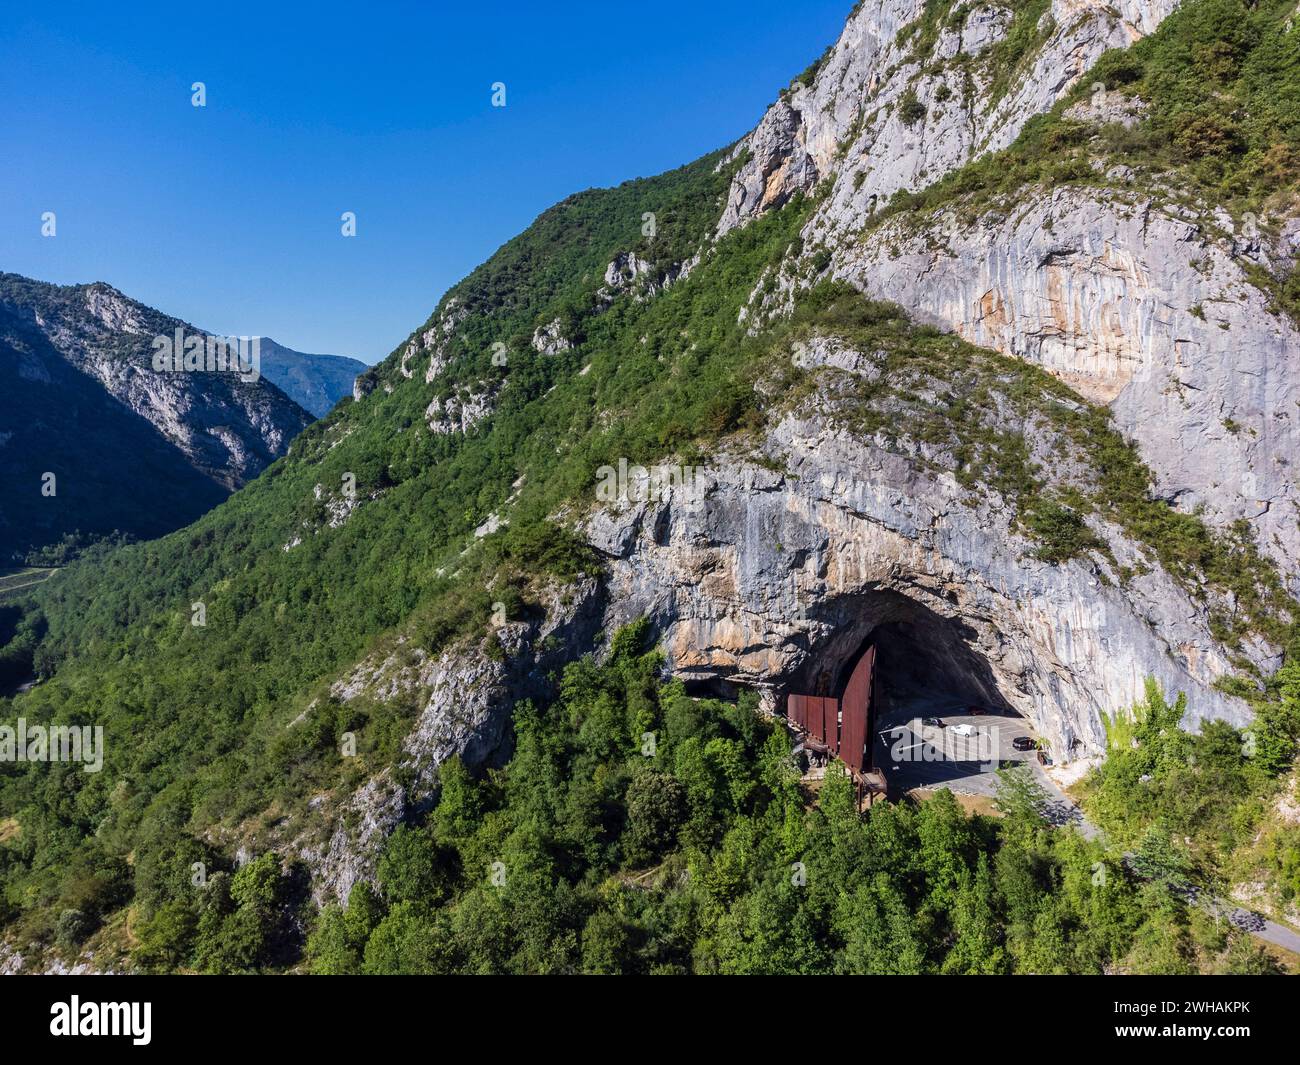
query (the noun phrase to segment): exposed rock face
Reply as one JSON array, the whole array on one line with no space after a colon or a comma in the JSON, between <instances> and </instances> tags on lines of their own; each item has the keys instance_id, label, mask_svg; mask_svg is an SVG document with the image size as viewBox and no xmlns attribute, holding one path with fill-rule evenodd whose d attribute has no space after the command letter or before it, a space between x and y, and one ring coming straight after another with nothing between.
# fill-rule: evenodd
<instances>
[{"instance_id":1,"label":"exposed rock face","mask_svg":"<svg viewBox=\"0 0 1300 1065\"><path fill-rule=\"evenodd\" d=\"M95 950L84 949L70 961L58 955L54 950L34 943L25 948L29 952L25 955L9 943L0 941L0 976L24 975L119 975L129 970L123 958L97 958Z\"/></svg>"},{"instance_id":2,"label":"exposed rock face","mask_svg":"<svg viewBox=\"0 0 1300 1065\"><path fill-rule=\"evenodd\" d=\"M701 253L697 252L685 261L656 266L632 252L619 252L609 264L604 275L604 286L596 294L597 298L607 304L611 303L620 296L629 294L639 302L652 298L689 275L701 261Z\"/></svg>"},{"instance_id":3,"label":"exposed rock face","mask_svg":"<svg viewBox=\"0 0 1300 1065\"><path fill-rule=\"evenodd\" d=\"M435 325L423 333L419 339L419 349L429 352L429 362L425 376L425 383L431 383L447 365L447 348L457 328L467 318L468 310L453 297L447 304Z\"/></svg>"},{"instance_id":4,"label":"exposed rock face","mask_svg":"<svg viewBox=\"0 0 1300 1065\"><path fill-rule=\"evenodd\" d=\"M1088 99L1075 104L1065 111L1065 116L1075 121L1087 122L1100 126L1116 123L1127 129L1132 129L1145 117L1147 110L1145 103L1139 99L1113 91L1107 91L1104 85L1097 83L1092 94Z\"/></svg>"},{"instance_id":5,"label":"exposed rock face","mask_svg":"<svg viewBox=\"0 0 1300 1065\"><path fill-rule=\"evenodd\" d=\"M604 279L606 287L614 290L629 287L651 272L651 264L641 259L633 253L620 253L607 267Z\"/></svg>"},{"instance_id":6,"label":"exposed rock face","mask_svg":"<svg viewBox=\"0 0 1300 1065\"><path fill-rule=\"evenodd\" d=\"M896 33L918 14L920 4L885 1L861 7L810 87L799 87L770 111L748 142L754 158L738 176L721 232L792 192L804 156L819 176L832 178L834 188L805 230L805 241L832 249L833 274L972 341L1038 362L1095 401L1110 404L1118 424L1157 473L1159 491L1187 511L1200 507L1219 528L1244 517L1253 524L1260 544L1300 592L1300 506L1289 465L1300 452L1300 387L1295 326L1269 311L1269 301L1249 281L1240 260L1268 261L1268 252L1242 239L1217 240L1197 224L1132 197L1103 197L1077 189L1037 197L974 225L958 225L950 212L917 226L905 219L892 221L859 242L855 233L892 192L926 186L979 153L1008 145L1029 117L1052 106L1106 48L1123 46L1156 28L1175 4L1053 4L1052 23L1031 70L991 109L970 109L956 90L940 109L932 104L942 74L924 74ZM984 52L1006 29L1006 20L969 15L960 29L939 34L935 57ZM1135 124L1144 105L1102 87L1070 113L1076 120ZM910 128L894 106L910 88L928 109L925 117ZM777 186L754 195L756 174L782 174ZM1285 232L1277 255L1290 255ZM869 111L860 133L852 124Z\"/></svg>"},{"instance_id":7,"label":"exposed rock face","mask_svg":"<svg viewBox=\"0 0 1300 1065\"><path fill-rule=\"evenodd\" d=\"M563 335L562 324L558 319L536 330L532 339L532 346L539 354L552 355L568 350L572 347L571 341Z\"/></svg>"},{"instance_id":8,"label":"exposed rock face","mask_svg":"<svg viewBox=\"0 0 1300 1065\"><path fill-rule=\"evenodd\" d=\"M890 222L840 256L834 272L976 343L1039 363L1094 401L1109 404L1119 427L1158 474L1158 492L1187 510L1204 507L1207 520L1221 527L1244 517L1256 528L1258 541L1300 592L1300 500L1292 466L1300 457L1300 333L1289 320L1271 313L1266 295L1249 282L1229 243L1145 199L1100 201L1081 189L1063 189L972 225L948 225L944 243L936 246L932 224L911 235L906 221Z\"/></svg>"},{"instance_id":9,"label":"exposed rock face","mask_svg":"<svg viewBox=\"0 0 1300 1065\"><path fill-rule=\"evenodd\" d=\"M354 401L360 402L374 390L378 379L372 370L362 373L354 380L352 394Z\"/></svg>"},{"instance_id":10,"label":"exposed rock face","mask_svg":"<svg viewBox=\"0 0 1300 1065\"><path fill-rule=\"evenodd\" d=\"M1294 591L1300 591L1300 506L1290 468L1300 453L1296 328L1269 310L1269 300L1251 284L1242 263L1271 264L1294 253L1294 225L1272 251L1219 217L1228 239L1139 198L1071 189L1046 196L1026 192L1029 201L965 226L947 211L917 226L901 218L858 238L873 213L896 191L926 187L976 156L1008 146L1030 117L1055 105L1106 49L1126 46L1156 28L1177 6L1174 0L1145 3L1056 2L1037 28L1039 42L1013 82L997 95L980 58L995 48L1011 24L1000 9L976 8L955 29L945 23L928 55L915 55L913 37L898 32L921 15L921 0L877 0L859 7L809 86L798 85L773 107L744 144L753 156L737 175L720 233L824 179L831 189L804 231L804 246L830 249L833 274L979 344L1038 362L1095 401L1107 403L1157 475L1159 491L1188 512L1203 506L1208 521L1221 528L1242 517L1252 523L1261 547L1278 563ZM1076 120L1132 126L1143 116L1143 103L1100 87L1070 112ZM903 114L906 93L913 93L925 116ZM960 51L971 57L962 69L943 63ZM964 93L958 80L969 70L976 90Z\"/></svg>"},{"instance_id":11,"label":"exposed rock face","mask_svg":"<svg viewBox=\"0 0 1300 1065\"><path fill-rule=\"evenodd\" d=\"M952 59L961 54L976 57L1005 36L1012 23L1012 12L1006 9L992 6L974 8L957 28L944 27L935 48L935 54L942 59Z\"/></svg>"},{"instance_id":12,"label":"exposed rock face","mask_svg":"<svg viewBox=\"0 0 1300 1065\"><path fill-rule=\"evenodd\" d=\"M588 650L602 620L602 591L593 579L570 589L549 591L544 600L544 617L498 625L485 639L499 641L503 654L487 655L482 641L458 644L434 656L410 645L363 663L332 688L332 695L345 703L364 694L386 701L409 698L418 702L417 719L403 746L407 756L402 765L414 770L415 784L408 790L398 785L386 769L345 800L326 843L303 845L299 852L312 871L313 893L319 905L334 900L344 904L353 885L361 880L371 880L384 840L411 810L425 804L436 785L438 765L457 754L470 766L501 760L508 752L508 726L516 701L549 694L549 673Z\"/></svg>"},{"instance_id":13,"label":"exposed rock face","mask_svg":"<svg viewBox=\"0 0 1300 1065\"><path fill-rule=\"evenodd\" d=\"M434 398L426 409L426 418L429 430L435 434L467 433L480 421L491 413L495 405L495 392L486 390L481 392L465 392L442 399Z\"/></svg>"},{"instance_id":14,"label":"exposed rock face","mask_svg":"<svg viewBox=\"0 0 1300 1065\"><path fill-rule=\"evenodd\" d=\"M385 841L401 822L406 810L406 800L404 790L393 781L390 770L384 770L357 789L343 804L334 829L323 845L307 844L300 847L298 855L311 871L313 899L319 907L333 902L344 906L353 887L360 882L374 883L375 868Z\"/></svg>"},{"instance_id":15,"label":"exposed rock face","mask_svg":"<svg viewBox=\"0 0 1300 1065\"><path fill-rule=\"evenodd\" d=\"M719 227L719 234L724 233L742 221L785 203L797 191L806 191L816 184L820 173L807 142L808 133L801 120L802 110L809 106L809 91L799 84L788 98L784 97L773 105L756 130L747 138L746 146L753 155L734 178L726 210Z\"/></svg>"},{"instance_id":16,"label":"exposed rock face","mask_svg":"<svg viewBox=\"0 0 1300 1065\"><path fill-rule=\"evenodd\" d=\"M1081 561L1057 566L1035 560L1001 499L989 492L972 508L968 493L950 476L920 472L914 463L814 417L790 415L771 430L765 451L788 465L785 474L744 460L709 470L706 498L695 504L670 497L596 512L589 525L590 539L613 560L607 630L644 615L655 620L677 675L764 687L778 696L811 681L818 665L844 660L873 633L899 661L919 663L954 686L1023 713L1063 753L1078 739L1077 755L1104 750L1102 716L1128 707L1141 696L1145 677L1189 694L1198 715L1245 722L1247 707L1211 687L1231 666L1210 633L1204 612L1162 571L1154 570L1120 588L1109 571ZM1107 531L1121 561L1136 559L1138 552L1114 529Z\"/></svg>"},{"instance_id":17,"label":"exposed rock face","mask_svg":"<svg viewBox=\"0 0 1300 1065\"><path fill-rule=\"evenodd\" d=\"M1176 0L1112 3L1101 0L1056 0L1037 29L1042 39L1026 72L999 96L988 68L976 61L964 66L943 64L961 52L977 60L1005 36L1012 23L1004 8L975 6L956 30L941 31L929 53L916 54L916 38L899 32L917 22L924 12L925 0L870 0L857 8L809 86L798 83L775 103L742 145L751 156L735 177L728 204L717 229L720 235L829 177L835 182L828 202L808 229L807 238L828 243L857 226L897 190L923 188L978 155L1010 145L1031 116L1050 109L1105 50L1126 46L1155 28L1176 6ZM925 114L916 118L903 106L911 92Z\"/></svg>"}]
</instances>

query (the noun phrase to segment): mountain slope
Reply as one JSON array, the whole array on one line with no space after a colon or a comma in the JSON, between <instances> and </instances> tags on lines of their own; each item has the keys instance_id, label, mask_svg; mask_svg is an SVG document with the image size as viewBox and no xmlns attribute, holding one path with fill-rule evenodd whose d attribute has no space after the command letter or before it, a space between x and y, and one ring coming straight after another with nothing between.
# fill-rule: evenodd
<instances>
[{"instance_id":1,"label":"mountain slope","mask_svg":"<svg viewBox=\"0 0 1300 1065\"><path fill-rule=\"evenodd\" d=\"M0 278L0 369L6 383L0 395L0 434L5 452L3 492L7 504L0 518L0 559L9 560L77 533L93 539L117 532L148 539L193 521L283 453L289 442L312 419L269 382L241 380L235 372L157 372L152 364L154 338L199 335L197 330L131 300L107 285L55 286L4 273ZM52 494L43 476L53 473Z\"/></svg>"},{"instance_id":2,"label":"mountain slope","mask_svg":"<svg viewBox=\"0 0 1300 1065\"><path fill-rule=\"evenodd\" d=\"M30 721L95 720L112 737L103 774L5 766L0 810L19 813L20 842L0 849L15 937L48 942L63 908L112 925L132 897L159 931L162 968L184 956L218 970L290 964L293 955L212 947L256 917L230 894L196 903L181 873L194 860L227 871L235 853L275 852L302 864L316 902L341 902L375 878L399 823L422 819L443 787L439 818L475 820L495 801L465 784L459 765L502 764L516 745L525 772L503 787L543 791L516 832L487 814L481 847L500 846L554 887L553 905L589 904L619 830L588 823L632 808L624 756L661 719L644 676L595 682L579 663L561 684L593 791L568 792L583 838L529 835L555 815L562 735L531 709L555 695L555 674L593 647L626 664L637 650L610 638L619 625L644 619L671 675L722 692L750 688L753 704L778 717L785 699L876 632L916 671L955 679L981 699L1022 713L1062 760L1104 752L1109 721L1145 695L1147 677L1189 694L1185 720L1235 732L1276 695L1270 681L1295 620L1284 553L1159 491L1162 454L1133 446L1099 393L1080 391L1054 369L913 321L897 303L923 311L924 268L887 303L869 297L888 269L863 251L892 217L879 199L960 172L991 147L1033 144L1034 116L1060 104L1089 62L1157 26L1139 10L1091 3L954 6L890 1L855 8L840 42L741 144L666 175L584 193L558 204L451 291L404 345L358 379L355 394L295 439L286 458L186 531L96 556L51 578L28 609L43 683L12 705ZM741 715L696 730L714 746L669 773L727 811L754 813L773 839L801 815L794 802L769 806L745 783L761 737ZM987 109L929 137L920 156L883 166L925 108L919 78L940 51L970 74ZM434 919L473 924L494 902L476 900ZM662 463L689 474L666 487L634 469ZM557 937L559 957L518 962L535 969L571 961L576 943ZM460 832L459 860L495 860ZM687 714L663 725L674 744L694 730ZM633 471L612 497L601 489L611 468ZM761 787L777 791L786 745ZM728 910L724 888L700 906ZM278 859L256 866L274 882Z\"/></svg>"},{"instance_id":3,"label":"mountain slope","mask_svg":"<svg viewBox=\"0 0 1300 1065\"><path fill-rule=\"evenodd\" d=\"M351 395L356 377L367 368L365 363L345 356L310 354L295 351L264 337L261 342L261 373L295 402L318 418L325 416L342 397Z\"/></svg>"},{"instance_id":4,"label":"mountain slope","mask_svg":"<svg viewBox=\"0 0 1300 1065\"><path fill-rule=\"evenodd\" d=\"M1233 0L1150 4L1053 3L978 6L884 1L860 5L842 38L809 80L775 105L748 141L753 155L738 175L723 227L753 216L795 189L823 179L832 188L802 234L806 252L789 274L824 250L814 277L837 277L981 345L1036 362L1108 408L1156 474L1159 495L1227 532L1241 522L1282 571L1293 593L1300 591L1300 502L1288 460L1300 440L1299 334L1285 294L1294 288L1296 158L1300 46L1289 2L1243 5ZM1106 48L1139 42L1097 64Z\"/></svg>"}]
</instances>

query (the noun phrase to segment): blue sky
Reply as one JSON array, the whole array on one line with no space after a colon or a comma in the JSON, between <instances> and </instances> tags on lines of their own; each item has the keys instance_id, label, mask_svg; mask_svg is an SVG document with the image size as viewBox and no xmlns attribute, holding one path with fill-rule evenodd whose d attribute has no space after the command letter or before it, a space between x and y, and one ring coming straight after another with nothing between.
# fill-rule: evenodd
<instances>
[{"instance_id":1,"label":"blue sky","mask_svg":"<svg viewBox=\"0 0 1300 1065\"><path fill-rule=\"evenodd\" d=\"M751 128L776 93L837 37L851 0L659 0L652 4L503 2L341 5L322 3L115 4L6 1L0 32L0 268L60 284L103 280L150 305L216 332L266 335L299 350L354 355L370 363L383 357L430 313L442 292L554 202L575 191L660 172L722 146ZM343 211L357 213L357 238L339 234ZM41 237L41 215L56 212L57 236ZM191 84L206 84L207 107L191 106ZM492 84L506 84L507 107L491 107Z\"/></svg>"}]
</instances>

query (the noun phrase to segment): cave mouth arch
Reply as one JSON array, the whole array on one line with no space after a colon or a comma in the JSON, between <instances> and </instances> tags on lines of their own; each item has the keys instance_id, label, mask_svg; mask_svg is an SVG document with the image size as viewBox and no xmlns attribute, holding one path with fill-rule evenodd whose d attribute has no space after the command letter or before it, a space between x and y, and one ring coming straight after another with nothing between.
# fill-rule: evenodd
<instances>
[{"instance_id":1,"label":"cave mouth arch","mask_svg":"<svg viewBox=\"0 0 1300 1065\"><path fill-rule=\"evenodd\" d=\"M800 667L784 680L785 710L789 724L803 738L796 750L806 751L807 769L819 769L829 756L841 758L856 771L881 772L880 780L891 797L942 787L976 796L996 793L995 771L1005 766L1007 757L1020 758L1029 748L1012 748L1027 724L1001 694L992 666L981 651L981 633L961 615L946 615L924 603L891 589L830 603L818 621L830 626L828 635L812 643ZM857 767L852 753L860 739L849 740L848 724L862 695L851 696L849 681L869 651L873 658L873 694L866 704L866 761ZM837 707L838 731L831 740L825 706L832 701Z\"/></svg>"},{"instance_id":2,"label":"cave mouth arch","mask_svg":"<svg viewBox=\"0 0 1300 1065\"><path fill-rule=\"evenodd\" d=\"M877 666L892 704L923 706L927 704L977 705L997 714L1012 715L1016 713L1000 692L992 667L978 648L978 632L964 619L942 615L919 601L891 589L838 600L818 620L832 627L829 637L811 643L801 667L784 680L785 693L796 691L838 696L856 664L870 646L877 647Z\"/></svg>"}]
</instances>

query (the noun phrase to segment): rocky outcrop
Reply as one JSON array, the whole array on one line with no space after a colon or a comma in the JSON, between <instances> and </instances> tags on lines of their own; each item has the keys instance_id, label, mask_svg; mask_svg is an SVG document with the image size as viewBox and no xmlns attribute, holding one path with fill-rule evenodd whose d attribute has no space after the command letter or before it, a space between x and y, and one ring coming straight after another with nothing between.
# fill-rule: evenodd
<instances>
[{"instance_id":1,"label":"rocky outcrop","mask_svg":"<svg viewBox=\"0 0 1300 1065\"><path fill-rule=\"evenodd\" d=\"M391 770L384 770L342 801L324 842L300 842L297 851L312 872L313 895L318 904L345 902L355 882L371 879L385 839L407 815L426 806L437 783L437 767L454 754L471 766L503 760L510 752L509 722L517 701L549 695L551 673L589 650L602 621L602 590L591 578L567 589L551 588L542 595L541 616L494 625L484 639L499 644L498 653L487 654L484 640L464 641L433 656L403 640L394 651L369 659L332 687L331 696L345 703L366 695L383 701L414 700L417 706L414 726L404 741L402 766L411 772L413 783L407 788L396 783Z\"/></svg>"},{"instance_id":2,"label":"rocky outcrop","mask_svg":"<svg viewBox=\"0 0 1300 1065\"><path fill-rule=\"evenodd\" d=\"M61 956L56 949L37 943L28 944L25 954L11 943L0 941L0 976L19 975L120 975L130 970L127 960L119 956L112 959L98 958L96 950L85 948L70 959Z\"/></svg>"},{"instance_id":3,"label":"rocky outcrop","mask_svg":"<svg viewBox=\"0 0 1300 1065\"><path fill-rule=\"evenodd\" d=\"M683 262L655 265L632 252L619 252L608 265L604 277L604 286L595 293L597 300L605 304L610 304L621 295L629 294L639 302L644 301L658 295L675 283L687 277L701 261L701 253L697 253Z\"/></svg>"},{"instance_id":4,"label":"rocky outcrop","mask_svg":"<svg viewBox=\"0 0 1300 1065\"><path fill-rule=\"evenodd\" d=\"M1033 31L1033 50L1019 57L1016 76L1008 80L997 64L1009 61L994 52L1013 24L1007 10L997 5L953 6L939 14L941 30L925 51L920 29L928 5L923 0L869 0L856 8L839 39L807 84L796 81L741 144L748 157L734 178L727 206L719 222L719 236L825 180L833 182L826 202L804 234L806 241L830 244L847 235L899 189L922 189L978 155L1010 145L1030 118L1051 108L1107 49L1126 46L1152 30L1176 7L1176 0L1056 0ZM943 16L951 11L964 12L955 25Z\"/></svg>"},{"instance_id":5,"label":"rocky outcrop","mask_svg":"<svg viewBox=\"0 0 1300 1065\"><path fill-rule=\"evenodd\" d=\"M604 277L605 286L611 290L625 289L648 277L652 269L650 263L629 252L617 255L607 267Z\"/></svg>"},{"instance_id":6,"label":"rocky outcrop","mask_svg":"<svg viewBox=\"0 0 1300 1065\"><path fill-rule=\"evenodd\" d=\"M955 330L968 341L1039 363L1097 403L1108 404L1122 433L1133 440L1157 476L1157 492L1187 511L1202 509L1208 521L1222 528L1242 518L1252 523L1259 543L1300 593L1300 499L1292 466L1300 455L1300 332L1248 278L1232 238L1223 239L1200 221L1141 197L1112 195L1103 200L1087 189L1073 188L1035 197L972 223L957 223L955 215L922 221L892 220L860 243L837 253L832 273L909 308L921 319Z\"/></svg>"},{"instance_id":7,"label":"rocky outcrop","mask_svg":"<svg viewBox=\"0 0 1300 1065\"><path fill-rule=\"evenodd\" d=\"M439 315L437 322L419 337L418 348L429 353L429 360L425 376L425 382L430 383L441 373L448 363L447 350L458 327L468 315L468 309L462 305L457 298L451 297Z\"/></svg>"},{"instance_id":8,"label":"rocky outcrop","mask_svg":"<svg viewBox=\"0 0 1300 1065\"><path fill-rule=\"evenodd\" d=\"M996 705L1005 704L1027 717L1061 755L1080 756L1104 750L1103 715L1114 714L1140 698L1146 677L1154 677L1170 691L1186 690L1197 715L1244 723L1247 706L1213 688L1233 667L1210 632L1206 611L1161 570L1153 568L1121 585L1115 567L1135 564L1147 554L1115 528L1101 527L1116 557L1115 566L1095 558L1055 566L1038 560L1014 524L1010 506L992 491L972 497L950 474L939 474L840 427L819 413L789 414L770 430L760 463L743 458L708 469L704 498L684 501L674 496L596 510L587 527L590 540L611 559L609 629L642 616L653 618L675 673L687 679L754 686L767 691L773 706L792 688L813 682L815 671L850 655L869 635L881 642L896 661Z\"/></svg>"},{"instance_id":9,"label":"rocky outcrop","mask_svg":"<svg viewBox=\"0 0 1300 1065\"><path fill-rule=\"evenodd\" d=\"M543 326L539 326L535 331L531 343L534 350L543 355L554 355L572 348L572 342L564 335L561 321L557 319Z\"/></svg>"},{"instance_id":10,"label":"rocky outcrop","mask_svg":"<svg viewBox=\"0 0 1300 1065\"><path fill-rule=\"evenodd\" d=\"M391 771L386 769L368 780L345 800L338 812L333 828L322 843L300 841L295 849L297 855L310 871L313 901L319 906L335 903L344 906L353 887L360 882L374 883L375 869L385 841L401 822L407 808L405 791L393 781Z\"/></svg>"},{"instance_id":11,"label":"rocky outcrop","mask_svg":"<svg viewBox=\"0 0 1300 1065\"><path fill-rule=\"evenodd\" d=\"M379 381L373 366L371 369L358 375L353 384L352 395L355 402L360 402L373 391Z\"/></svg>"},{"instance_id":12,"label":"rocky outcrop","mask_svg":"<svg viewBox=\"0 0 1300 1065\"><path fill-rule=\"evenodd\" d=\"M457 433L466 434L479 422L490 415L495 406L496 392L490 387L478 392L463 390L444 399L435 397L426 408L425 416L430 432L439 435Z\"/></svg>"},{"instance_id":13,"label":"rocky outcrop","mask_svg":"<svg viewBox=\"0 0 1300 1065\"><path fill-rule=\"evenodd\" d=\"M807 191L815 185L819 176L816 160L808 144L808 132L801 118L804 110L810 106L810 90L799 83L787 97L783 96L768 112L758 127L744 142L750 156L733 180L726 209L719 226L720 234L769 209L782 206L796 191Z\"/></svg>"}]
</instances>

